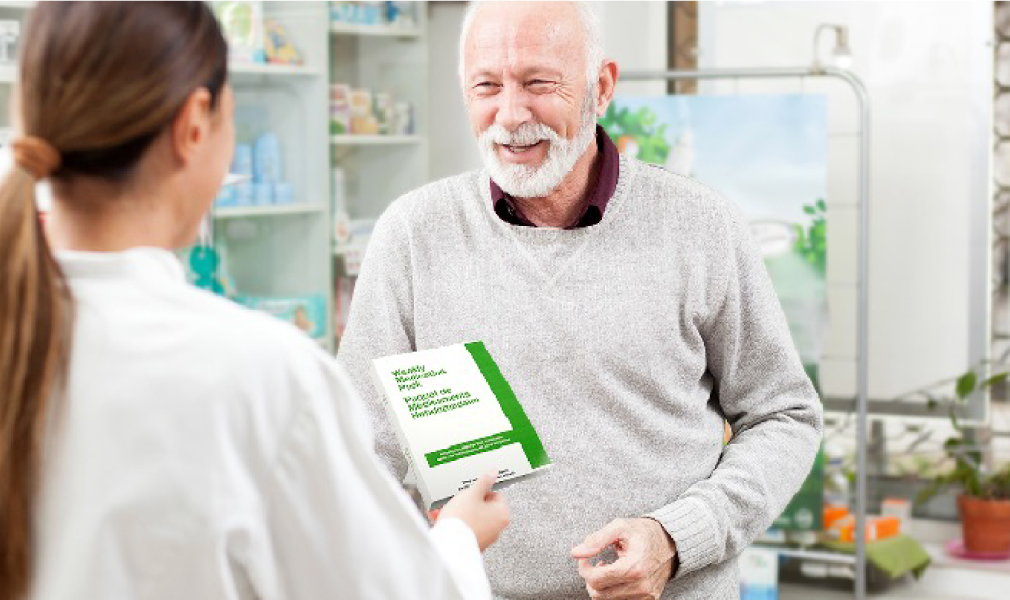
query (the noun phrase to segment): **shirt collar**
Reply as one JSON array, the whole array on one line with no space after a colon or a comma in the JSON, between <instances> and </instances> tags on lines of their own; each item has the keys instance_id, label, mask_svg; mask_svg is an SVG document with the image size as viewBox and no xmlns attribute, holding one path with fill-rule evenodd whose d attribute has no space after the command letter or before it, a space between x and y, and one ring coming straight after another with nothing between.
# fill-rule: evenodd
<instances>
[{"instance_id":1,"label":"shirt collar","mask_svg":"<svg viewBox=\"0 0 1010 600\"><path fill-rule=\"evenodd\" d=\"M601 221L606 208L616 189L619 172L620 159L617 148L601 126L596 125L596 143L601 156L599 175L592 185L585 210L575 225L567 228L572 229L595 225ZM492 179L490 187L492 206L496 214L504 221L514 225L525 226L535 226L522 215L515 203L514 198L503 191Z\"/></svg>"}]
</instances>

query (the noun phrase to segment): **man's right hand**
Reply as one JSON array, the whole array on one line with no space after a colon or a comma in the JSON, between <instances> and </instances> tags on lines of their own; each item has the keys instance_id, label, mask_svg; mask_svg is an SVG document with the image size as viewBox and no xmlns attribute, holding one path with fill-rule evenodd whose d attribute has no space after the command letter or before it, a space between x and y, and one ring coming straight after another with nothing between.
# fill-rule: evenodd
<instances>
[{"instance_id":1,"label":"man's right hand","mask_svg":"<svg viewBox=\"0 0 1010 600\"><path fill-rule=\"evenodd\" d=\"M509 512L506 502L500 493L491 490L496 478L497 473L489 473L482 476L468 488L460 492L444 505L438 515L438 519L451 517L460 519L472 529L482 552L497 540L501 533L509 523Z\"/></svg>"}]
</instances>

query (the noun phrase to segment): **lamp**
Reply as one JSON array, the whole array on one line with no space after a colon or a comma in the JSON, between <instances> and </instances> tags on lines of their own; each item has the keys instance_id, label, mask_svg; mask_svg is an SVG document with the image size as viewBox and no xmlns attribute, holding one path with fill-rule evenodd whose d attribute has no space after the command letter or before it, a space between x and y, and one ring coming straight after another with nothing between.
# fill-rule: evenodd
<instances>
[{"instance_id":1,"label":"lamp","mask_svg":"<svg viewBox=\"0 0 1010 600\"><path fill-rule=\"evenodd\" d=\"M834 24L819 24L815 32L814 41L814 68L823 68L824 65L820 59L819 42L822 32L830 30L835 32L835 45L831 52L831 61L833 65L841 69L847 69L851 67L852 63L852 54L848 44L848 27Z\"/></svg>"}]
</instances>

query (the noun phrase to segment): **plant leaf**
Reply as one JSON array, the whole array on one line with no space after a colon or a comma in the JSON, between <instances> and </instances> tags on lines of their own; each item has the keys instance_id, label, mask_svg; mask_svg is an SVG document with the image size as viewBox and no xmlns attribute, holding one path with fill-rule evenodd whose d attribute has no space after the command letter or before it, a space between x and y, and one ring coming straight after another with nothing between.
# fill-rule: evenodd
<instances>
[{"instance_id":1,"label":"plant leaf","mask_svg":"<svg viewBox=\"0 0 1010 600\"><path fill-rule=\"evenodd\" d=\"M1010 377L1010 372L1002 372L994 375L990 377L983 381L980 387L982 388L986 388L1006 380L1009 375Z\"/></svg>"},{"instance_id":2,"label":"plant leaf","mask_svg":"<svg viewBox=\"0 0 1010 600\"><path fill-rule=\"evenodd\" d=\"M975 391L977 380L977 374L973 371L969 371L959 377L956 384L956 394L959 399L963 400L973 392Z\"/></svg>"}]
</instances>

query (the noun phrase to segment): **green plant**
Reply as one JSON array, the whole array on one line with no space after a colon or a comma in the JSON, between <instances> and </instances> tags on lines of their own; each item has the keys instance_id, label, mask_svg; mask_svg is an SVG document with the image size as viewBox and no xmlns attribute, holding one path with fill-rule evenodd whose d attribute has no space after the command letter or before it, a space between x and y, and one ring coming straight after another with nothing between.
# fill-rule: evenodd
<instances>
[{"instance_id":1,"label":"green plant","mask_svg":"<svg viewBox=\"0 0 1010 600\"><path fill-rule=\"evenodd\" d=\"M657 125L657 116L649 107L642 107L633 113L626 106L618 110L612 102L605 115L598 122L618 147L623 149L624 142L621 138L628 138L633 139L638 149L636 158L645 162L664 166L671 148L666 140L666 124Z\"/></svg>"},{"instance_id":2,"label":"green plant","mask_svg":"<svg viewBox=\"0 0 1010 600\"><path fill-rule=\"evenodd\" d=\"M920 391L928 400L928 407L932 410L945 407L956 434L945 441L943 447L945 455L955 463L950 471L935 476L930 484L916 495L915 503L919 504L934 496L943 489L953 485L961 488L966 495L983 499L1002 500L1010 499L1010 463L994 470L987 470L981 448L970 434L972 429L961 424L957 416L958 408L964 405L968 397L975 393L986 389L1006 380L1010 372L1002 371L982 380L975 368L961 375L954 382L954 398L939 397L927 390Z\"/></svg>"},{"instance_id":3,"label":"green plant","mask_svg":"<svg viewBox=\"0 0 1010 600\"><path fill-rule=\"evenodd\" d=\"M815 204L803 206L803 211L813 219L805 230L801 223L794 226L797 234L794 249L801 256L821 275L825 275L827 260L827 242L826 219L827 205L823 199L817 199Z\"/></svg>"}]
</instances>

